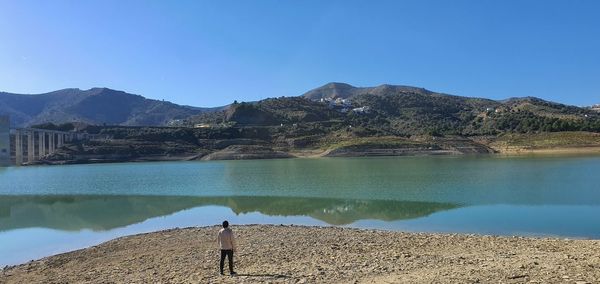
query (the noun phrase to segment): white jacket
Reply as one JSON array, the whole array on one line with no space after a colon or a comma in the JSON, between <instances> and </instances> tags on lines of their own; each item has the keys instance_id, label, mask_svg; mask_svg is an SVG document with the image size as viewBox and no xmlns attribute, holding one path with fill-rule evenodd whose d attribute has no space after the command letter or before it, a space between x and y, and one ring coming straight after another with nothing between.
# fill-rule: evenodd
<instances>
[{"instance_id":1,"label":"white jacket","mask_svg":"<svg viewBox=\"0 0 600 284\"><path fill-rule=\"evenodd\" d=\"M219 231L218 236L218 242L221 250L235 250L236 248L235 239L233 233L233 231L229 228L223 228Z\"/></svg>"}]
</instances>

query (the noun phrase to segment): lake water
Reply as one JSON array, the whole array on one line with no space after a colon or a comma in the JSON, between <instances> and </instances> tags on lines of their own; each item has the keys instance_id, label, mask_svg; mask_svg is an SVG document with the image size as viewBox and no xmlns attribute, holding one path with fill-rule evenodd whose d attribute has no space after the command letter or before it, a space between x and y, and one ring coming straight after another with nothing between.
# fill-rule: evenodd
<instances>
[{"instance_id":1,"label":"lake water","mask_svg":"<svg viewBox=\"0 0 600 284\"><path fill-rule=\"evenodd\" d=\"M49 255L93 245L120 236L176 227L215 225L227 218L233 225L262 223L277 224L329 225L406 231L443 232L585 238L600 238L600 157L444 157L339 158L229 161L140 163L0 168L0 266L15 264Z\"/></svg>"}]
</instances>

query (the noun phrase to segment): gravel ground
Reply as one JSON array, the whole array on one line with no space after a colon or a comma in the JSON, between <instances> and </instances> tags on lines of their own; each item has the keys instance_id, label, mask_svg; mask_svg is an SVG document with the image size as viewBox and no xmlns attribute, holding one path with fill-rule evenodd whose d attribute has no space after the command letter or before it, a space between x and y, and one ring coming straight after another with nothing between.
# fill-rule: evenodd
<instances>
[{"instance_id":1,"label":"gravel ground","mask_svg":"<svg viewBox=\"0 0 600 284\"><path fill-rule=\"evenodd\" d=\"M175 229L120 238L94 247L49 257L17 266L7 267L0 271L0 283L493 283L600 283L600 240L573 240L546 238L501 237L453 234L407 233L328 227L280 226L270 225L231 226L237 237L239 249L234 258L238 277L218 275L218 252L216 241L217 227Z\"/></svg>"}]
</instances>

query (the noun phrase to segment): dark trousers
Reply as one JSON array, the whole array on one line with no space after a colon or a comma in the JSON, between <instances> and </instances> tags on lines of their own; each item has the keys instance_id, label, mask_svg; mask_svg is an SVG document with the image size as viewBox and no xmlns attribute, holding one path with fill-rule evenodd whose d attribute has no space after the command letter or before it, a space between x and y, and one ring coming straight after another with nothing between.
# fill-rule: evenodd
<instances>
[{"instance_id":1,"label":"dark trousers","mask_svg":"<svg viewBox=\"0 0 600 284\"><path fill-rule=\"evenodd\" d=\"M230 274L231 273L234 273L233 266L233 250L221 250L220 267L220 272L223 273L224 267L224 261L226 256L228 257Z\"/></svg>"}]
</instances>

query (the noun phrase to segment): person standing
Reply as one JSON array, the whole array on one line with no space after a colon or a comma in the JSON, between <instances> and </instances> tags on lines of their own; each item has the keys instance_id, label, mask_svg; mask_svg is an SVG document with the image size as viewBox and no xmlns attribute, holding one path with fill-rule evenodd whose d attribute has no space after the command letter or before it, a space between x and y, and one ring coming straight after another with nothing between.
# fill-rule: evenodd
<instances>
[{"instance_id":1,"label":"person standing","mask_svg":"<svg viewBox=\"0 0 600 284\"><path fill-rule=\"evenodd\" d=\"M221 250L220 267L220 274L224 276L224 261L226 256L228 258L229 264L230 275L236 275L233 268L233 254L236 250L236 245L234 236L232 231L229 227L228 221L223 221L222 226L223 227L218 233L218 240L219 246Z\"/></svg>"}]
</instances>

